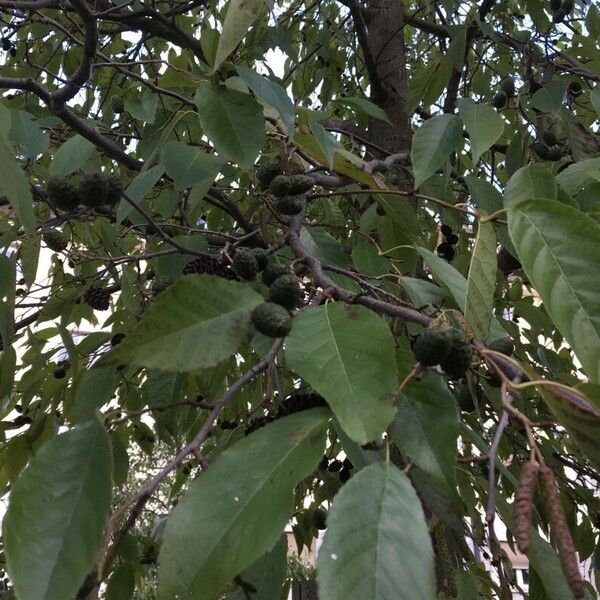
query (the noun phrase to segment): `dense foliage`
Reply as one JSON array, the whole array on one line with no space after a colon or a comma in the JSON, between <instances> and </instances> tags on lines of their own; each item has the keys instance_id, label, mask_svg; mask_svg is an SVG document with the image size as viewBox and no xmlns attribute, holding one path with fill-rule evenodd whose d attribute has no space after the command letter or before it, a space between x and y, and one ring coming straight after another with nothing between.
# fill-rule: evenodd
<instances>
[{"instance_id":1,"label":"dense foliage","mask_svg":"<svg viewBox=\"0 0 600 600\"><path fill-rule=\"evenodd\" d=\"M0 403L2 431L0 485L8 500L1 542L4 596L25 600L181 598L277 600L303 568L286 565L285 525L290 524L300 550L325 530L316 573L320 600L407 600L508 598L519 586L495 530L503 520L511 546L529 554L529 598L555 600L597 596L590 583L600 567L598 473L600 452L600 147L596 131L600 107L600 6L580 0L438 0L340 1L186 0L0 0L2 55L0 59Z\"/></svg>"}]
</instances>

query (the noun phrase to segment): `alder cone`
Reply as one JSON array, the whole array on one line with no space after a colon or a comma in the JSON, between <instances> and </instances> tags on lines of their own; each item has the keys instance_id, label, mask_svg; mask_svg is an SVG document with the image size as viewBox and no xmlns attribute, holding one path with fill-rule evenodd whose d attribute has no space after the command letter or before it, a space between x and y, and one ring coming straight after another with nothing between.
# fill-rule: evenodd
<instances>
[{"instance_id":1,"label":"alder cone","mask_svg":"<svg viewBox=\"0 0 600 600\"><path fill-rule=\"evenodd\" d=\"M195 258L184 266L183 274L210 274L225 278L234 280L237 279L236 274L229 268L221 263L219 259L215 256L206 255Z\"/></svg>"},{"instance_id":2,"label":"alder cone","mask_svg":"<svg viewBox=\"0 0 600 600\"><path fill-rule=\"evenodd\" d=\"M284 265L275 260L270 260L267 264L263 271L262 276L262 280L265 285L270 286L277 279L283 275L289 273L288 268Z\"/></svg>"},{"instance_id":3,"label":"alder cone","mask_svg":"<svg viewBox=\"0 0 600 600\"><path fill-rule=\"evenodd\" d=\"M284 307L290 310L294 309L300 301L302 297L302 291L295 276L290 274L284 274L277 278L270 286L268 300Z\"/></svg>"},{"instance_id":4,"label":"alder cone","mask_svg":"<svg viewBox=\"0 0 600 600\"><path fill-rule=\"evenodd\" d=\"M76 208L79 204L79 196L76 188L67 178L56 177L49 180L46 187L46 192L50 203L54 206L65 211L70 211Z\"/></svg>"},{"instance_id":5,"label":"alder cone","mask_svg":"<svg viewBox=\"0 0 600 600\"><path fill-rule=\"evenodd\" d=\"M78 193L81 203L91 208L96 208L107 204L106 200L109 193L109 185L108 178L102 173L89 173L84 175L78 186Z\"/></svg>"},{"instance_id":6,"label":"alder cone","mask_svg":"<svg viewBox=\"0 0 600 600\"><path fill-rule=\"evenodd\" d=\"M269 337L277 338L286 336L292 328L292 318L288 310L278 304L270 302L265 302L255 307L251 314L252 323L259 332Z\"/></svg>"},{"instance_id":7,"label":"alder cone","mask_svg":"<svg viewBox=\"0 0 600 600\"><path fill-rule=\"evenodd\" d=\"M515 496L514 512L515 526L515 536L518 548L522 553L527 554L530 544L531 521L533 502L533 498L537 482L539 470L539 464L535 462L528 462L522 467L517 485Z\"/></svg>"},{"instance_id":8,"label":"alder cone","mask_svg":"<svg viewBox=\"0 0 600 600\"><path fill-rule=\"evenodd\" d=\"M110 292L105 288L97 286L92 286L84 293L84 300L92 309L102 311L108 310L110 305Z\"/></svg>"},{"instance_id":9,"label":"alder cone","mask_svg":"<svg viewBox=\"0 0 600 600\"><path fill-rule=\"evenodd\" d=\"M245 250L238 250L233 258L232 267L236 274L243 278L243 279L250 280L254 279L258 270L258 263L255 256L251 251Z\"/></svg>"},{"instance_id":10,"label":"alder cone","mask_svg":"<svg viewBox=\"0 0 600 600\"><path fill-rule=\"evenodd\" d=\"M470 366L472 354L469 338L463 330L457 327L451 327L447 330L449 338L450 349L447 356L440 362L440 366L447 376L451 378L459 378L465 375Z\"/></svg>"},{"instance_id":11,"label":"alder cone","mask_svg":"<svg viewBox=\"0 0 600 600\"><path fill-rule=\"evenodd\" d=\"M295 196L283 196L277 200L274 207L276 211L284 215L293 216L299 214L302 210L303 206L303 202L299 197Z\"/></svg>"},{"instance_id":12,"label":"alder cone","mask_svg":"<svg viewBox=\"0 0 600 600\"><path fill-rule=\"evenodd\" d=\"M418 336L412 349L416 360L421 364L425 366L433 366L438 364L445 359L446 359L451 349L451 341L447 329L437 328L433 327L426 330Z\"/></svg>"},{"instance_id":13,"label":"alder cone","mask_svg":"<svg viewBox=\"0 0 600 600\"><path fill-rule=\"evenodd\" d=\"M56 252L60 252L66 249L69 243L60 230L56 229L49 229L44 231L42 235L43 240L46 244L49 249Z\"/></svg>"},{"instance_id":14,"label":"alder cone","mask_svg":"<svg viewBox=\"0 0 600 600\"><path fill-rule=\"evenodd\" d=\"M585 584L579 570L579 563L575 548L561 501L560 494L553 470L545 464L540 469L539 473L545 500L559 555L567 581L576 598L583 598L585 594Z\"/></svg>"}]
</instances>

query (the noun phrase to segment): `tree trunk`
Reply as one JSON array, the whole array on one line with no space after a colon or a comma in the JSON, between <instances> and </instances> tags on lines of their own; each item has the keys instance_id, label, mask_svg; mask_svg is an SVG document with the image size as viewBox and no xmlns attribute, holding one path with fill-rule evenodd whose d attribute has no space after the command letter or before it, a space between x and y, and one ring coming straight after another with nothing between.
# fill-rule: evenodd
<instances>
[{"instance_id":1,"label":"tree trunk","mask_svg":"<svg viewBox=\"0 0 600 600\"><path fill-rule=\"evenodd\" d=\"M371 100L386 112L392 124L376 119L371 119L369 126L370 138L389 153L395 153L409 150L411 142L411 131L406 109L407 81L405 48L403 31L404 23L404 8L401 0L367 0L366 21L368 33L368 44L373 60L375 73L371 73L371 79L375 76L379 81L371 81Z\"/></svg>"}]
</instances>

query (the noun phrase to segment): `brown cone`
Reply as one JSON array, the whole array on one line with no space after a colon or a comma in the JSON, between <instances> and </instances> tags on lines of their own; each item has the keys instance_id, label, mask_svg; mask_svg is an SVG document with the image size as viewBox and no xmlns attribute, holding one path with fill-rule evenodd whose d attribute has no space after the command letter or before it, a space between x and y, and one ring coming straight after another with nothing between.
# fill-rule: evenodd
<instances>
[{"instance_id":1,"label":"brown cone","mask_svg":"<svg viewBox=\"0 0 600 600\"><path fill-rule=\"evenodd\" d=\"M515 496L514 512L515 524L515 534L517 545L520 551L525 554L529 550L530 542L531 521L533 502L533 496L537 483L539 468L539 464L535 462L528 462L522 467L517 486Z\"/></svg>"},{"instance_id":2,"label":"brown cone","mask_svg":"<svg viewBox=\"0 0 600 600\"><path fill-rule=\"evenodd\" d=\"M562 505L558 486L552 469L545 465L540 470L540 476L550 520L564 572L568 582L576 598L583 598L585 594L585 584L579 570L579 563L573 541Z\"/></svg>"}]
</instances>

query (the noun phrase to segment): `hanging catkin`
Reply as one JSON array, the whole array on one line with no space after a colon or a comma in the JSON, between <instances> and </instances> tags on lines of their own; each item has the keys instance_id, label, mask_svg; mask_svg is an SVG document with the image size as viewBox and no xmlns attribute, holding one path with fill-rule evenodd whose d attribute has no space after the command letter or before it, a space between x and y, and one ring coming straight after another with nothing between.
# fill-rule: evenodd
<instances>
[{"instance_id":1,"label":"hanging catkin","mask_svg":"<svg viewBox=\"0 0 600 600\"><path fill-rule=\"evenodd\" d=\"M442 523L438 523L435 527L434 533L437 555L440 561L444 578L445 586L445 590L448 596L452 598L456 597L458 593L455 575L455 569L448 544L448 540L446 528Z\"/></svg>"},{"instance_id":2,"label":"hanging catkin","mask_svg":"<svg viewBox=\"0 0 600 600\"><path fill-rule=\"evenodd\" d=\"M585 594L585 584L579 570L579 564L575 548L561 501L560 494L553 470L545 465L540 468L539 474L544 493L545 500L558 551L567 580L576 598L583 598Z\"/></svg>"},{"instance_id":3,"label":"hanging catkin","mask_svg":"<svg viewBox=\"0 0 600 600\"><path fill-rule=\"evenodd\" d=\"M519 478L515 494L514 512L515 526L515 534L517 545L520 551L525 554L529 550L530 542L531 521L533 502L533 496L537 483L539 468L539 464L535 462L528 462L522 467Z\"/></svg>"}]
</instances>

